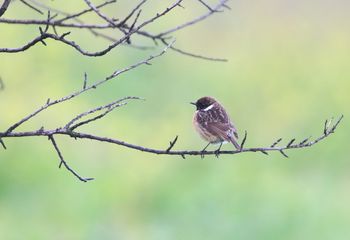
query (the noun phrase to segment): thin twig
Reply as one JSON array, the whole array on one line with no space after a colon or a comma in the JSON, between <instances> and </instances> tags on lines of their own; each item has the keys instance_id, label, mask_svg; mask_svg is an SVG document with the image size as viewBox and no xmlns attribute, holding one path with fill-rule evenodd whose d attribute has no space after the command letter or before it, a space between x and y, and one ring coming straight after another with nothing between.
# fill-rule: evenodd
<instances>
[{"instance_id":1,"label":"thin twig","mask_svg":"<svg viewBox=\"0 0 350 240\"><path fill-rule=\"evenodd\" d=\"M204 20L212 15L216 12L220 10L225 4L229 0L220 0L220 2L213 8L213 11L209 11L209 12L196 18L192 20L177 26L173 28L160 33L157 35L158 37L167 35L171 33L175 32L188 27L197 23Z\"/></svg>"},{"instance_id":2,"label":"thin twig","mask_svg":"<svg viewBox=\"0 0 350 240\"><path fill-rule=\"evenodd\" d=\"M178 6L183 0L177 0L174 4L167 8L162 12L157 14L153 17L145 21L134 29L129 32L124 36L117 41L110 45L106 48L100 51L93 52L89 52L84 50L77 44L73 41L67 40L63 36L58 36L54 34L46 33L45 32L28 43L18 48L0 48L0 52L15 53L19 52L24 51L35 45L36 43L41 42L45 39L49 38L58 41L62 42L72 47L82 54L86 56L90 56L95 57L104 55L128 39L131 35L135 33L142 28L147 25L166 14L174 8Z\"/></svg>"},{"instance_id":3,"label":"thin twig","mask_svg":"<svg viewBox=\"0 0 350 240\"><path fill-rule=\"evenodd\" d=\"M143 0L133 9L132 10L125 18L118 23L119 26L121 26L125 24L134 14L147 0Z\"/></svg>"},{"instance_id":4,"label":"thin twig","mask_svg":"<svg viewBox=\"0 0 350 240\"><path fill-rule=\"evenodd\" d=\"M100 17L111 25L111 26L116 27L116 25L114 21L102 13L101 12L101 11L88 0L84 0L87 5Z\"/></svg>"},{"instance_id":5,"label":"thin twig","mask_svg":"<svg viewBox=\"0 0 350 240\"><path fill-rule=\"evenodd\" d=\"M0 17L5 13L11 1L12 0L4 0L4 1L0 8Z\"/></svg>"},{"instance_id":6,"label":"thin twig","mask_svg":"<svg viewBox=\"0 0 350 240\"><path fill-rule=\"evenodd\" d=\"M169 146L166 150L166 152L169 152L174 146L178 139L178 134L174 139L173 141L170 141Z\"/></svg>"},{"instance_id":7,"label":"thin twig","mask_svg":"<svg viewBox=\"0 0 350 240\"><path fill-rule=\"evenodd\" d=\"M71 14L65 13L66 17L63 18L56 21L55 23L58 23L63 22L70 19L73 19L85 14L86 13L93 11L93 9L91 8L84 10L74 14ZM112 1L107 1L101 4L96 6L97 9L101 8L108 5L116 2L116 0L110 0Z\"/></svg>"},{"instance_id":8,"label":"thin twig","mask_svg":"<svg viewBox=\"0 0 350 240\"><path fill-rule=\"evenodd\" d=\"M227 59L219 58L209 57L197 54L191 53L175 47L173 46L171 46L170 49L183 55L184 55L200 59L212 61L222 62L226 62L228 61ZM163 44L168 45L167 41L166 40L162 38L161 40Z\"/></svg>"},{"instance_id":9,"label":"thin twig","mask_svg":"<svg viewBox=\"0 0 350 240\"><path fill-rule=\"evenodd\" d=\"M82 177L70 167L64 159L60 150L58 147L56 142L53 136L54 135L50 135L48 136L52 143L60 159L60 163L59 166L63 165L66 169L70 172L81 181L84 182L85 182L95 179L93 178L84 178Z\"/></svg>"},{"instance_id":10,"label":"thin twig","mask_svg":"<svg viewBox=\"0 0 350 240\"><path fill-rule=\"evenodd\" d=\"M42 15L44 14L41 10L30 4L24 0L20 0L23 4L35 11Z\"/></svg>"},{"instance_id":11,"label":"thin twig","mask_svg":"<svg viewBox=\"0 0 350 240\"><path fill-rule=\"evenodd\" d=\"M205 6L209 11L214 12L221 12L219 10L215 10L209 6L206 2L202 0L198 0L201 4Z\"/></svg>"},{"instance_id":12,"label":"thin twig","mask_svg":"<svg viewBox=\"0 0 350 240\"><path fill-rule=\"evenodd\" d=\"M113 79L121 74L129 71L138 67L142 65L148 65L150 61L163 55L168 49L173 43L174 45L175 40L174 40L165 48L159 53L155 55L152 55L147 58L132 65L123 69L115 71L109 76L104 79L97 82L89 86L84 89L79 90L73 93L59 99L55 100L51 100L33 112L11 126L7 129L6 133L10 133L11 132L22 124L38 114L39 113L48 108L59 103L66 101L78 96L83 93L96 88L100 85L112 79Z\"/></svg>"},{"instance_id":13,"label":"thin twig","mask_svg":"<svg viewBox=\"0 0 350 240\"><path fill-rule=\"evenodd\" d=\"M84 112L80 114L75 117L65 125L64 129L69 129L71 125L72 125L77 121L82 118L86 116L102 110L107 109L108 109L107 111L103 116L117 107L119 107L127 104L127 102L124 102L122 101L134 99L138 99L140 100L142 98L129 96L121 99L116 100L108 104L101 106L95 108Z\"/></svg>"}]
</instances>

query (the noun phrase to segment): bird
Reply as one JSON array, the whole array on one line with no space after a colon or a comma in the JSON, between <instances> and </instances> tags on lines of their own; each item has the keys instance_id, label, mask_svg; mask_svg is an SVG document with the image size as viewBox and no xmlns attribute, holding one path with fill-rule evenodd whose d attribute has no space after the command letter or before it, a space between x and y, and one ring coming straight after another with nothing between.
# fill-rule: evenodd
<instances>
[{"instance_id":1,"label":"bird","mask_svg":"<svg viewBox=\"0 0 350 240\"><path fill-rule=\"evenodd\" d=\"M218 157L222 144L228 142L232 143L237 150L241 152L241 146L237 143L238 135L237 131L230 119L230 118L225 109L215 98L208 96L199 98L196 102L190 102L197 107L193 117L193 123L194 127L201 137L208 142L208 143L202 151L203 154L210 144L220 144L219 148L216 151L216 156Z\"/></svg>"}]
</instances>

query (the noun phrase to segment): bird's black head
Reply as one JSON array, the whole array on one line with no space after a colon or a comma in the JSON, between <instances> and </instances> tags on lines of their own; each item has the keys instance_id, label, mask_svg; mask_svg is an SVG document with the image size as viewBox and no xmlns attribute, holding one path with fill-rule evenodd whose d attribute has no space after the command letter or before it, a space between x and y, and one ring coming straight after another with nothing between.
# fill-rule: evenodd
<instances>
[{"instance_id":1,"label":"bird's black head","mask_svg":"<svg viewBox=\"0 0 350 240\"><path fill-rule=\"evenodd\" d=\"M197 109L198 110L202 110L208 107L217 101L214 98L206 96L207 97L203 97L199 99L195 102L191 102L191 104L195 105Z\"/></svg>"}]
</instances>

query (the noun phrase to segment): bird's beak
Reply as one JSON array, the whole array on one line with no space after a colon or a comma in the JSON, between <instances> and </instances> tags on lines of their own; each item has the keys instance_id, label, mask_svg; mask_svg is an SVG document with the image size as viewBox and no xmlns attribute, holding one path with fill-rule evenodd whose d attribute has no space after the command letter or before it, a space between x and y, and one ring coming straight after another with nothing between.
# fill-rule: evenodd
<instances>
[{"instance_id":1,"label":"bird's beak","mask_svg":"<svg viewBox=\"0 0 350 240\"><path fill-rule=\"evenodd\" d=\"M189 103L196 106L196 103L192 102Z\"/></svg>"}]
</instances>

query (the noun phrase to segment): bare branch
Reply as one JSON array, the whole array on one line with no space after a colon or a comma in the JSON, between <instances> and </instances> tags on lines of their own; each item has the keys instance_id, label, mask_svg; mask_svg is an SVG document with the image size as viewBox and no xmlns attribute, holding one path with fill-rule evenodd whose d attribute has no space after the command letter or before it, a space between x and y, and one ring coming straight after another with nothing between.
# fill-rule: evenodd
<instances>
[{"instance_id":1,"label":"bare branch","mask_svg":"<svg viewBox=\"0 0 350 240\"><path fill-rule=\"evenodd\" d=\"M205 6L206 8L212 12L220 12L224 10L218 11L220 10L215 10L209 6L206 2L202 0L198 0L201 4Z\"/></svg>"},{"instance_id":2,"label":"bare branch","mask_svg":"<svg viewBox=\"0 0 350 240\"><path fill-rule=\"evenodd\" d=\"M60 150L58 147L56 142L53 136L54 135L50 135L48 136L52 143L60 159L60 162L59 167L61 167L61 165L64 165L65 168L81 181L84 182L85 182L95 179L93 178L84 178L82 177L70 167L64 159Z\"/></svg>"},{"instance_id":3,"label":"bare branch","mask_svg":"<svg viewBox=\"0 0 350 240\"><path fill-rule=\"evenodd\" d=\"M20 0L22 3L30 8L35 11L42 15L44 14L41 10L30 4L24 0Z\"/></svg>"},{"instance_id":4,"label":"bare branch","mask_svg":"<svg viewBox=\"0 0 350 240\"><path fill-rule=\"evenodd\" d=\"M82 87L63 97L55 100L47 99L45 104L13 124L5 131L0 133L0 143L5 150L4 138L27 137L48 137L55 149L60 159L59 167L63 166L81 181L86 182L93 178L83 178L70 167L65 160L54 138L59 135L76 139L87 139L95 141L109 143L123 147L153 154L181 156L184 160L188 155L196 156L213 155L218 156L222 154L232 155L247 152L254 152L268 154L275 151L287 158L286 150L297 149L311 147L334 133L344 116L341 116L333 125L331 120L325 122L322 136L310 141L308 137L296 144L295 137L285 145L280 146L281 138L268 147L254 147L244 148L247 137L247 131L240 145L242 149L232 150L223 150L219 149L214 151L188 150L173 150L179 136L170 141L167 149L148 148L142 145L131 144L115 138L104 137L76 131L79 127L99 120L117 108L126 105L130 99L141 99L137 97L124 97L104 105L87 110L75 116L64 126L48 130L43 127L37 130L18 132L16 129L43 111L53 106L75 98L117 77L142 65L150 65L152 60L163 55L169 48L181 54L197 58L214 61L227 61L226 59L206 57L199 54L194 54L180 49L173 46L175 40L168 44L168 39L173 39L170 34L198 23L217 13L229 8L226 4L229 0L220 0L213 8L204 0L196 0L208 10L205 14L198 16L191 20L174 27L166 29L160 33L154 34L144 29L145 27L161 18L177 7L181 7L182 0L174 0L169 7L141 23L138 22L143 6L147 0L141 0L120 22L102 13L100 9L117 1L113 0L95 6L90 0L84 0L89 8L71 14L50 7L35 0L19 0L24 4L42 14L42 9L49 10L46 20L36 20L0 19L0 23L27 25L38 25L41 34L19 48L0 48L0 52L13 53L25 51L40 42L46 46L49 38L71 47L83 55L92 57L103 56L120 45L127 44L134 47L138 45L131 45L130 40L133 34L153 41L156 47L159 42L166 46L162 51L155 55L150 56L140 61L119 70L114 71L106 77L97 81L88 83L87 75L85 72ZM66 39L70 32L63 32L61 27L89 30L93 35L102 37L112 42L99 51L87 51L74 41ZM86 24L79 18L92 11L107 23L101 24ZM109 33L105 34L102 30L114 30L121 31L124 35L118 39ZM11 0L5 0L0 7L0 17L4 14ZM0 90L5 87L0 77ZM56 20L57 13L63 15L61 19ZM54 33L49 32L51 26ZM74 23L68 23L70 19ZM51 16L51 12L56 13Z\"/></svg>"},{"instance_id":5,"label":"bare branch","mask_svg":"<svg viewBox=\"0 0 350 240\"><path fill-rule=\"evenodd\" d=\"M177 48L173 46L171 46L170 49L181 54L192 57L205 60L214 61L222 62L226 62L229 60L221 58L216 58L204 56L197 54L192 53L184 51L184 50ZM168 45L167 41L165 39L161 39L161 41L164 43L162 44Z\"/></svg>"},{"instance_id":6,"label":"bare branch","mask_svg":"<svg viewBox=\"0 0 350 240\"><path fill-rule=\"evenodd\" d=\"M4 0L4 1L0 8L0 17L5 13L11 1L12 0Z\"/></svg>"},{"instance_id":7,"label":"bare branch","mask_svg":"<svg viewBox=\"0 0 350 240\"><path fill-rule=\"evenodd\" d=\"M119 26L121 26L125 24L134 14L147 0L142 0L125 18L118 23Z\"/></svg>"},{"instance_id":8,"label":"bare branch","mask_svg":"<svg viewBox=\"0 0 350 240\"><path fill-rule=\"evenodd\" d=\"M102 13L101 13L99 9L95 6L88 0L84 0L85 2L97 15L108 23L112 26L116 27L116 26L113 20L108 17Z\"/></svg>"},{"instance_id":9,"label":"bare branch","mask_svg":"<svg viewBox=\"0 0 350 240\"><path fill-rule=\"evenodd\" d=\"M96 88L100 85L118 76L123 73L127 72L138 67L142 65L148 65L150 61L151 61L156 58L162 56L167 50L174 42L175 40L174 41L170 43L170 45L165 48L159 53L157 55L153 55L137 63L125 68L121 70L118 70L114 72L109 76L104 79L97 82L92 85L89 86L84 89L79 90L60 99L47 101L47 103L39 108L16 123L9 127L6 133L10 133L11 132L22 124L38 114L39 113L48 108L54 105L71 99L78 96L83 93Z\"/></svg>"},{"instance_id":10,"label":"bare branch","mask_svg":"<svg viewBox=\"0 0 350 240\"><path fill-rule=\"evenodd\" d=\"M167 35L174 32L178 31L184 28L186 28L199 22L204 20L220 10L225 4L229 0L220 0L220 1L213 9L213 10L192 20L185 23L177 26L173 28L158 34L158 37Z\"/></svg>"},{"instance_id":11,"label":"bare branch","mask_svg":"<svg viewBox=\"0 0 350 240\"><path fill-rule=\"evenodd\" d=\"M127 104L127 102L123 102L123 101L133 99L137 99L141 100L141 98L137 97L124 97L124 98L113 101L113 102L103 106L100 106L96 108L89 110L78 115L65 125L64 129L70 129L71 125L72 125L77 121L82 118L86 116L102 110L107 109L107 110L104 114L103 112L102 116L98 118L100 118L104 116L108 113L116 108ZM85 124L89 122L91 122L90 121L83 123ZM82 125L81 123L79 126ZM94 120L96 120L95 118Z\"/></svg>"},{"instance_id":12,"label":"bare branch","mask_svg":"<svg viewBox=\"0 0 350 240\"><path fill-rule=\"evenodd\" d=\"M125 41L133 34L145 26L168 13L170 11L177 6L183 1L181 0L177 0L174 4L167 8L162 12L157 14L153 17L147 20L134 29L129 31L127 34L103 50L95 52L89 52L84 50L77 44L73 41L66 40L63 35L59 36L53 34L47 33L43 33L25 45L21 47L17 48L0 48L0 52L14 53L23 51L33 46L37 43L49 38L62 42L72 47L78 51L82 54L86 56L91 56L95 57L104 55Z\"/></svg>"},{"instance_id":13,"label":"bare branch","mask_svg":"<svg viewBox=\"0 0 350 240\"><path fill-rule=\"evenodd\" d=\"M67 16L55 22L56 24L62 22L63 22L70 19L75 19L80 16L85 14L86 13L93 11L95 11L91 8L84 10L74 14L70 14L66 13L63 15ZM111 4L116 2L116 0L110 0L112 1L107 1L101 4L96 6L96 9L98 9Z\"/></svg>"},{"instance_id":14,"label":"bare branch","mask_svg":"<svg viewBox=\"0 0 350 240\"><path fill-rule=\"evenodd\" d=\"M190 155L194 156L209 155L220 155L224 154L229 155L238 154L248 152L261 152L265 154L269 152L279 152L287 157L284 151L303 148L307 148L312 146L323 140L332 134L336 129L343 117L339 117L338 124L333 125L332 128L335 127L333 132L329 132L328 134L324 134L314 140L302 145L296 144L288 146L276 147L258 147L246 148L239 150L230 150L212 151L192 150L188 150L170 151L151 148L146 147L125 142L121 140L105 137L98 136L86 133L72 131L62 128L51 130L40 131L26 132L20 132L0 133L0 138L24 137L39 136L61 135L65 135L77 139L87 139L119 145L128 148L159 155L174 155L183 156Z\"/></svg>"}]
</instances>

